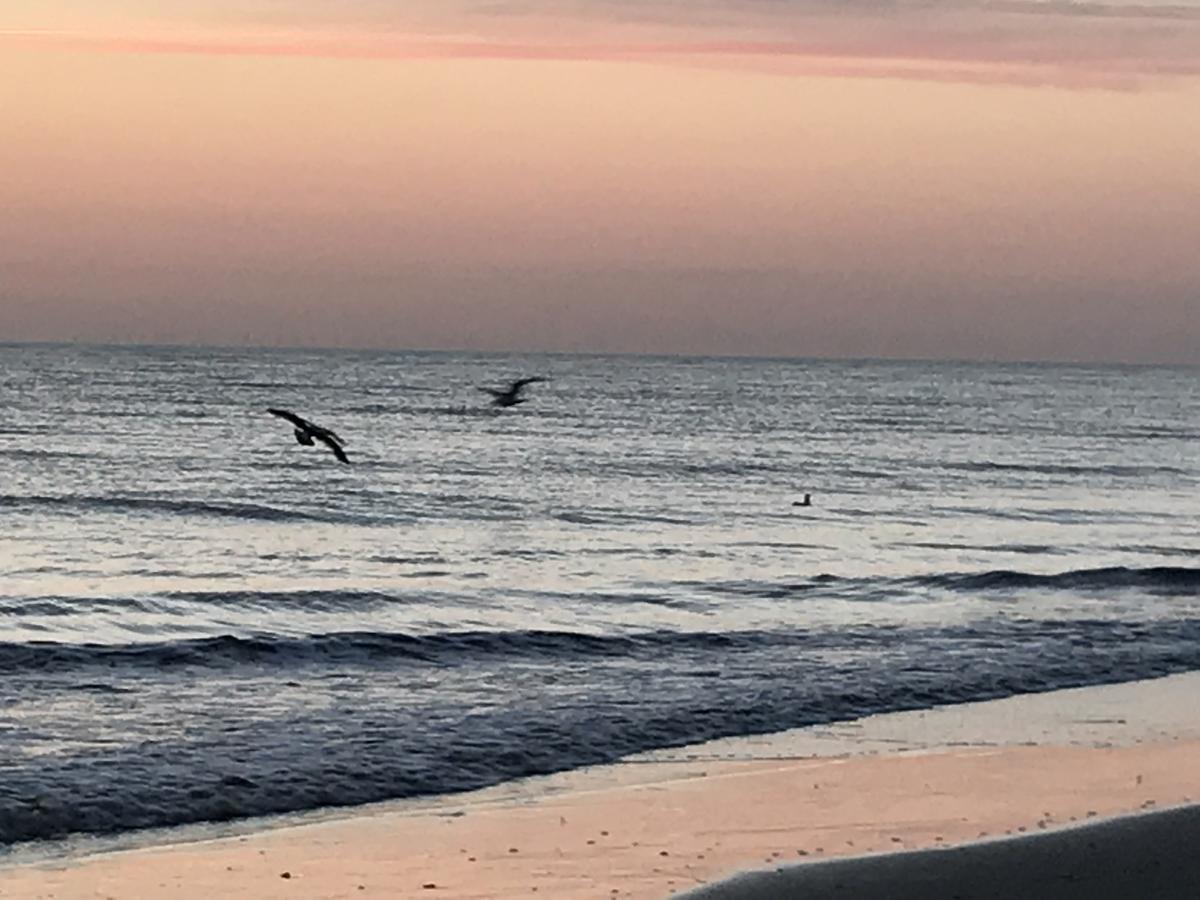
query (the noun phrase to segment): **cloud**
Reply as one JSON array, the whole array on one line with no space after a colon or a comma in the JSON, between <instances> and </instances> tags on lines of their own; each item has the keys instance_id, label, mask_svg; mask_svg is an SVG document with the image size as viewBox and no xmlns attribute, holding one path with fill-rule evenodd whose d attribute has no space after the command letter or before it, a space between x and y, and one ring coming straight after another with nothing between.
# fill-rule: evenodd
<instances>
[{"instance_id":1,"label":"cloud","mask_svg":"<svg viewBox=\"0 0 1200 900\"><path fill-rule=\"evenodd\" d=\"M979 5L984 10L1035 15L1110 18L1137 20L1161 20L1200 21L1200 6L1181 4L1157 4L1076 2L1076 0L996 0Z\"/></svg>"},{"instance_id":2,"label":"cloud","mask_svg":"<svg viewBox=\"0 0 1200 900\"><path fill-rule=\"evenodd\" d=\"M31 28L0 31L0 41L124 52L318 56L373 59L543 59L647 62L739 68L776 73L1129 88L1163 80L1200 77L1200 3L1112 3L1065 0L735 0L555 0L412 0L400 14L395 4L372 0L332 2L259 0L250 4L207 4L198 19L156 17L150 12L119 27L51 30Z\"/></svg>"}]
</instances>

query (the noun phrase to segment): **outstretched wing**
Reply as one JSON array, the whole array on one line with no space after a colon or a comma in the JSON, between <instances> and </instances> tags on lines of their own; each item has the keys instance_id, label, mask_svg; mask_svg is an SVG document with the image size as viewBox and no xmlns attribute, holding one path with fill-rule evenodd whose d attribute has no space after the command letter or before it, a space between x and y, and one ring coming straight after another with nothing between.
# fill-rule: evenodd
<instances>
[{"instance_id":1,"label":"outstretched wing","mask_svg":"<svg viewBox=\"0 0 1200 900\"><path fill-rule=\"evenodd\" d=\"M510 390L517 393L530 384L548 381L547 378L540 376L533 376L514 380L511 384Z\"/></svg>"},{"instance_id":2,"label":"outstretched wing","mask_svg":"<svg viewBox=\"0 0 1200 900\"><path fill-rule=\"evenodd\" d=\"M339 461L349 465L350 461L336 435L324 429L320 429L312 433L315 438L321 441L329 447Z\"/></svg>"},{"instance_id":3,"label":"outstretched wing","mask_svg":"<svg viewBox=\"0 0 1200 900\"><path fill-rule=\"evenodd\" d=\"M528 385L535 383L548 381L547 377L533 376L514 380L511 384L508 393L511 396L515 397L520 395Z\"/></svg>"},{"instance_id":4,"label":"outstretched wing","mask_svg":"<svg viewBox=\"0 0 1200 900\"><path fill-rule=\"evenodd\" d=\"M268 412L276 416L284 419L290 422L295 426L305 431L314 432L321 430L312 423L295 414L285 410L274 408L268 408Z\"/></svg>"},{"instance_id":5,"label":"outstretched wing","mask_svg":"<svg viewBox=\"0 0 1200 900\"><path fill-rule=\"evenodd\" d=\"M477 389L490 395L494 398L499 398L507 395L511 392L480 386Z\"/></svg>"}]
</instances>

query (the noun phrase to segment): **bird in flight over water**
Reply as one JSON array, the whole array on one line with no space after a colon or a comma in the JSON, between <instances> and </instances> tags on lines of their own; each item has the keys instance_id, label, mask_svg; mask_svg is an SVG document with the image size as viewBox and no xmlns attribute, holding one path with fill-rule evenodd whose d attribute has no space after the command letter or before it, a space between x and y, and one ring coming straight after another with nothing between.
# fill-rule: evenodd
<instances>
[{"instance_id":1,"label":"bird in flight over water","mask_svg":"<svg viewBox=\"0 0 1200 900\"><path fill-rule=\"evenodd\" d=\"M502 407L510 407L527 402L528 398L523 395L525 389L529 384L547 381L544 377L535 376L514 380L507 389L501 390L481 386L479 390L492 395L492 405Z\"/></svg>"},{"instance_id":2,"label":"bird in flight over water","mask_svg":"<svg viewBox=\"0 0 1200 900\"><path fill-rule=\"evenodd\" d=\"M268 412L278 417L285 419L294 425L294 434L298 443L311 447L316 439L328 446L338 460L343 463L349 464L350 460L344 451L341 439L332 431L317 425L295 414L285 410L273 408L268 408Z\"/></svg>"}]
</instances>

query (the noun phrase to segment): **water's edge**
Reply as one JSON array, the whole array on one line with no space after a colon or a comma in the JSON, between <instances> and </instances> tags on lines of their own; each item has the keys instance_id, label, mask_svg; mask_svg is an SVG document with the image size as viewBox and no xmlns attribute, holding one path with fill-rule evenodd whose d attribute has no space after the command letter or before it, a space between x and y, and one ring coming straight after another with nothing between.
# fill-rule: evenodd
<instances>
[{"instance_id":1,"label":"water's edge","mask_svg":"<svg viewBox=\"0 0 1200 900\"><path fill-rule=\"evenodd\" d=\"M459 816L485 807L527 805L547 796L610 790L694 775L695 765L760 759L841 758L862 755L957 752L973 748L1067 744L1108 747L1181 739L1200 740L1200 668L1193 671L1154 678L1070 688L884 714L757 735L746 735L633 754L608 763L519 778L475 790L314 809L221 822L202 822L104 835L73 835L58 840L24 842L0 847L0 869L37 865L66 866L95 855L149 851L353 820L381 820L395 816Z\"/></svg>"}]
</instances>

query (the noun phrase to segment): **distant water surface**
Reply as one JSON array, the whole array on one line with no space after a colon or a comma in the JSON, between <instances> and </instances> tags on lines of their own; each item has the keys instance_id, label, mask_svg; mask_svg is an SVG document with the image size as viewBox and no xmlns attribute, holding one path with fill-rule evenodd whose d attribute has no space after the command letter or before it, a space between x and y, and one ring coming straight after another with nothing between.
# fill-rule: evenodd
<instances>
[{"instance_id":1,"label":"distant water surface","mask_svg":"<svg viewBox=\"0 0 1200 900\"><path fill-rule=\"evenodd\" d=\"M633 751L902 709L1200 669L1200 370L1161 368L38 346L0 346L0 843L214 820L467 789L514 777L607 761ZM341 467L326 450L300 446L266 406L288 407L342 434L354 465ZM524 374L548 375L522 407L496 412L477 388ZM791 506L811 491L813 508Z\"/></svg>"}]
</instances>

